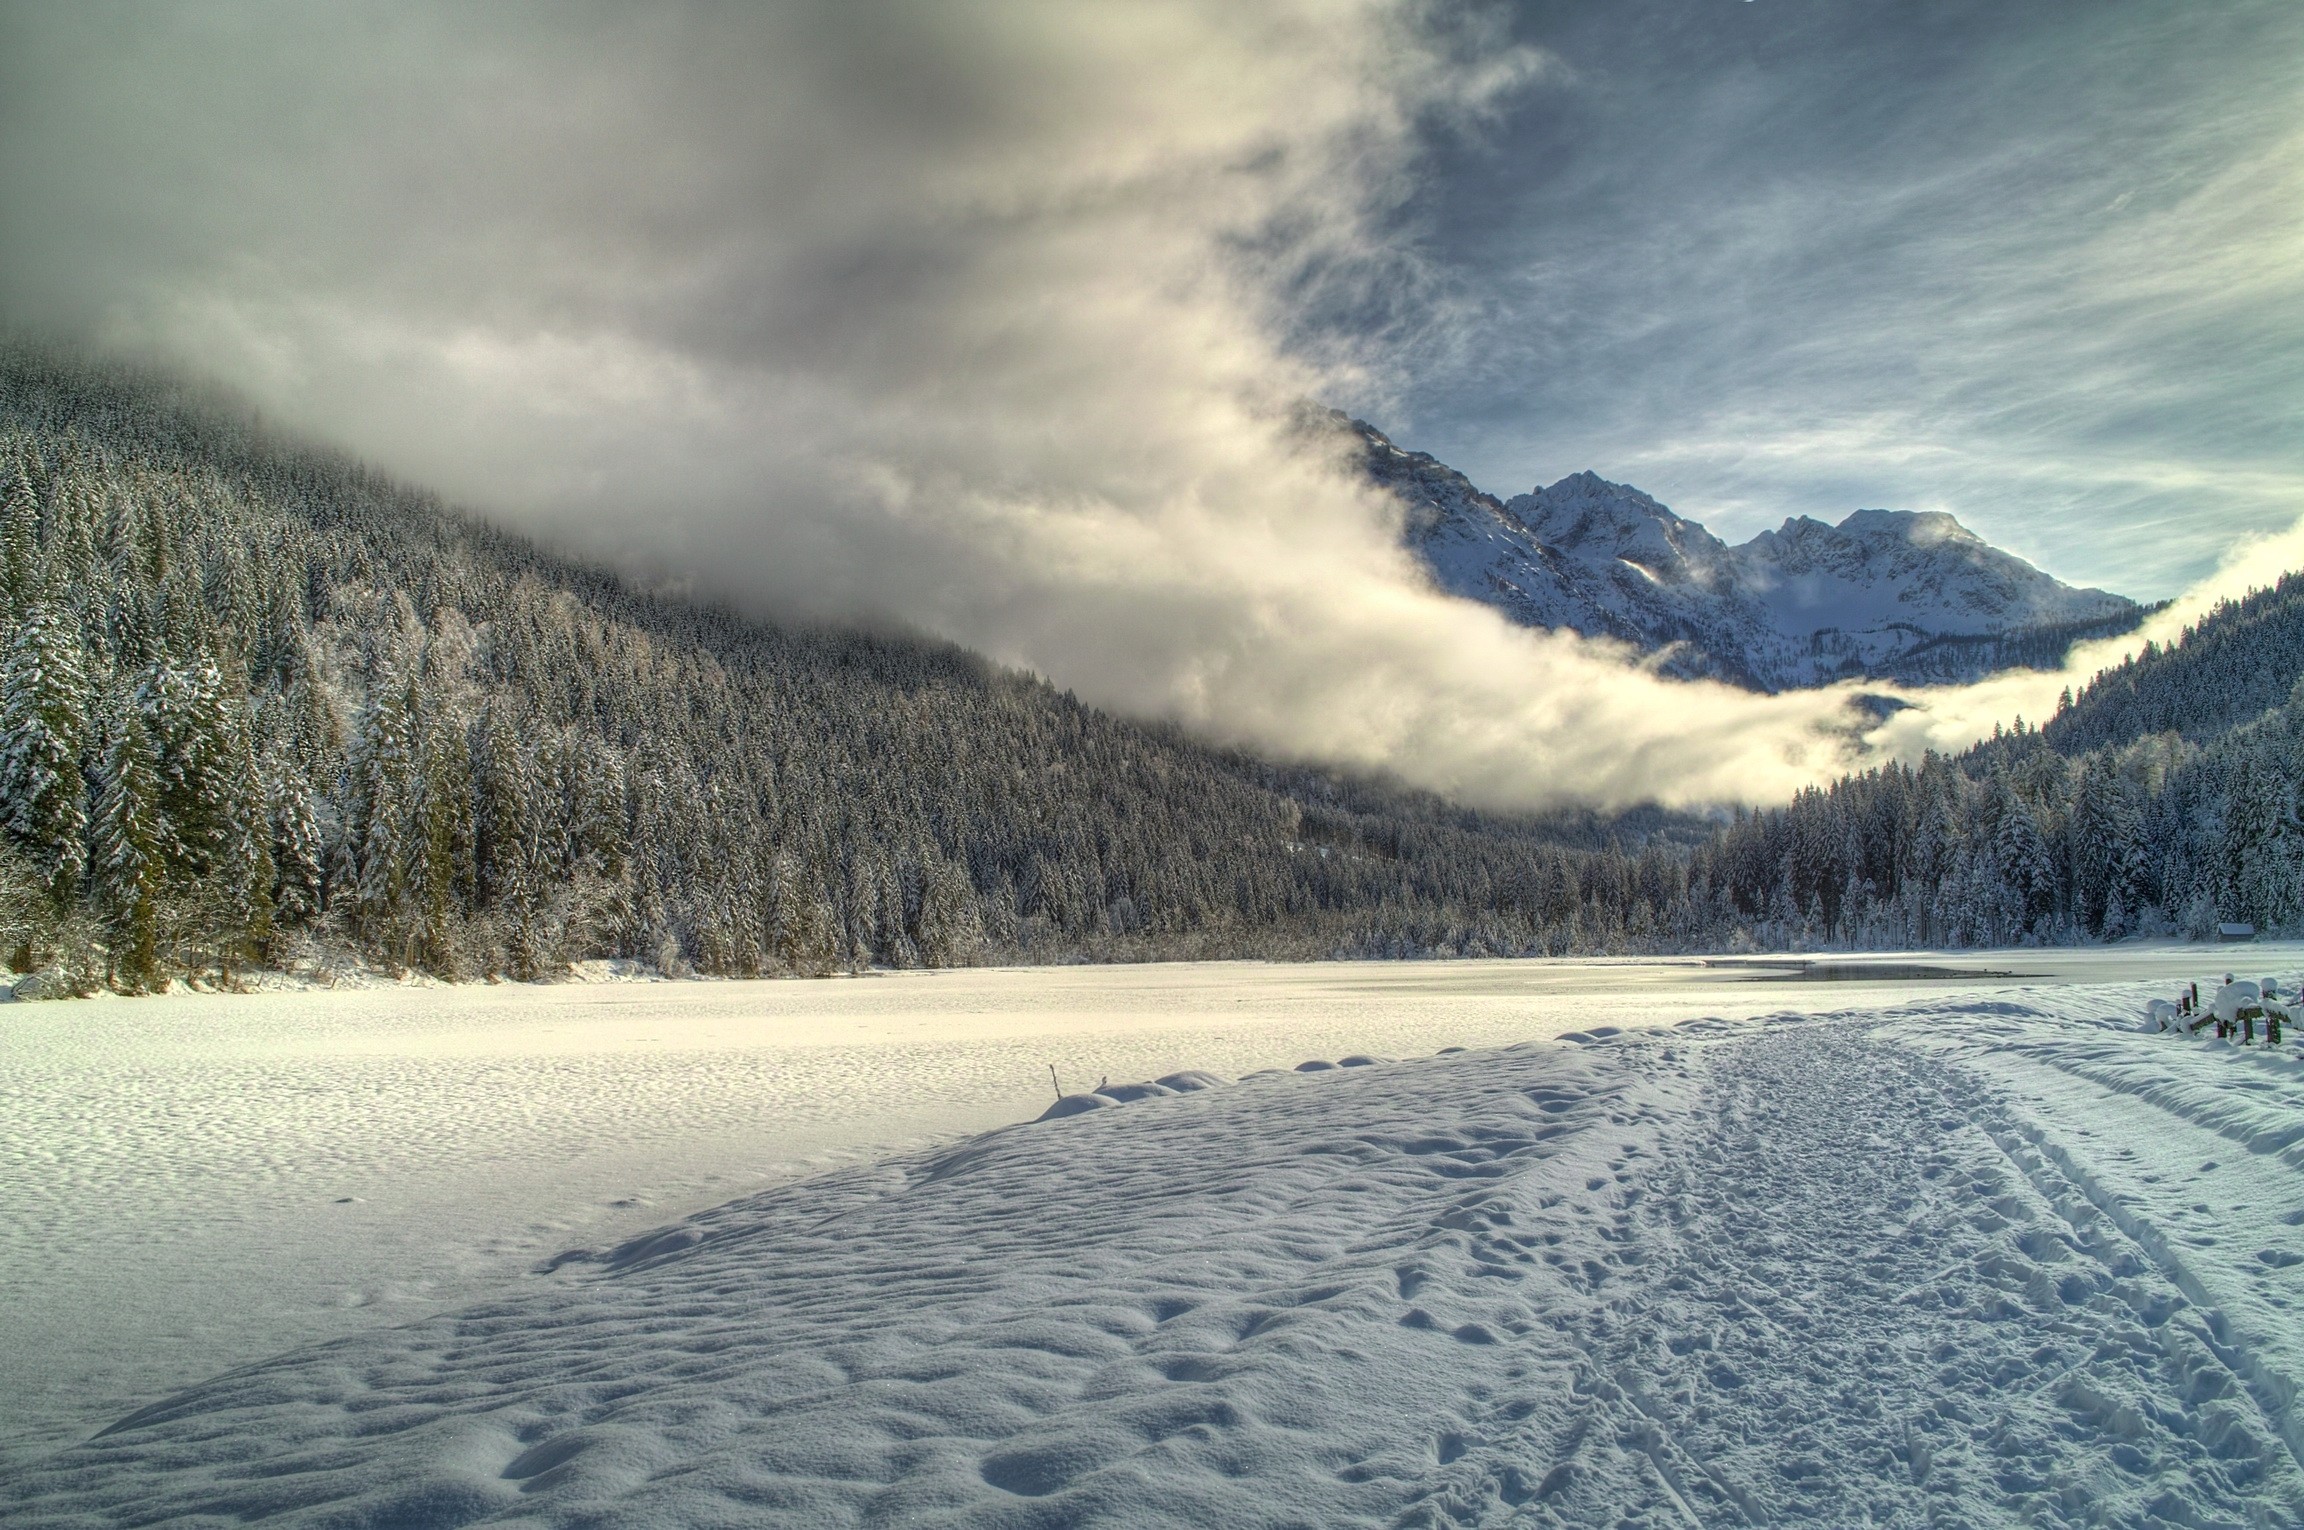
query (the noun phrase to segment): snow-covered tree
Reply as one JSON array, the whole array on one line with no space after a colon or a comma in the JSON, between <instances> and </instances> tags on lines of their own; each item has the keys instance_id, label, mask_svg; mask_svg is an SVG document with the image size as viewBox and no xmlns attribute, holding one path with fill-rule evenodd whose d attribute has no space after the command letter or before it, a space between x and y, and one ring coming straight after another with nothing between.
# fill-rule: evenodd
<instances>
[{"instance_id":1,"label":"snow-covered tree","mask_svg":"<svg viewBox=\"0 0 2304 1530\"><path fill-rule=\"evenodd\" d=\"M34 591L18 619L0 673L0 807L10 834L40 869L52 895L60 904L76 896L85 861L86 787L80 759L86 742L87 686L76 628L59 608Z\"/></svg>"},{"instance_id":2,"label":"snow-covered tree","mask_svg":"<svg viewBox=\"0 0 2304 1530\"><path fill-rule=\"evenodd\" d=\"M403 676L386 679L363 712L351 768L351 833L356 869L354 905L362 929L399 961L408 959L410 862L415 850L409 812L416 793L416 718L413 680Z\"/></svg>"},{"instance_id":3,"label":"snow-covered tree","mask_svg":"<svg viewBox=\"0 0 2304 1530\"><path fill-rule=\"evenodd\" d=\"M272 858L275 875L273 902L276 917L290 925L302 925L317 917L323 910L327 848L311 783L291 755L274 760L266 787L271 806Z\"/></svg>"},{"instance_id":4,"label":"snow-covered tree","mask_svg":"<svg viewBox=\"0 0 2304 1530\"><path fill-rule=\"evenodd\" d=\"M2056 868L2030 803L2003 781L1996 786L1994 850L1998 880L2006 890L2013 934L2027 933L2052 906L2057 883Z\"/></svg>"},{"instance_id":5,"label":"snow-covered tree","mask_svg":"<svg viewBox=\"0 0 2304 1530\"><path fill-rule=\"evenodd\" d=\"M986 940L981 920L965 871L948 860L938 859L929 866L924 882L919 919L919 949L925 964L935 967L965 966L979 959Z\"/></svg>"},{"instance_id":6,"label":"snow-covered tree","mask_svg":"<svg viewBox=\"0 0 2304 1530\"><path fill-rule=\"evenodd\" d=\"M2222 832L2219 903L2229 915L2271 929L2292 925L2298 912L2295 885L2297 873L2294 790L2274 757L2261 750L2250 750L2237 757L2229 780Z\"/></svg>"},{"instance_id":7,"label":"snow-covered tree","mask_svg":"<svg viewBox=\"0 0 2304 1530\"><path fill-rule=\"evenodd\" d=\"M91 833L90 879L96 904L108 930L114 979L134 989L150 986L160 974L159 912L168 872L160 820L160 772L158 754L146 730L140 710L125 699L108 711Z\"/></svg>"}]
</instances>

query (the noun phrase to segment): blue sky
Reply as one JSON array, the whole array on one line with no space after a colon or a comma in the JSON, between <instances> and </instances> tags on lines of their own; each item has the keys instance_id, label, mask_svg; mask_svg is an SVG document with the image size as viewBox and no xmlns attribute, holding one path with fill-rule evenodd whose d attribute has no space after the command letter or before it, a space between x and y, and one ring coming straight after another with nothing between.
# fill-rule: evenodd
<instances>
[{"instance_id":1,"label":"blue sky","mask_svg":"<svg viewBox=\"0 0 2304 1530\"><path fill-rule=\"evenodd\" d=\"M2149 598L2174 593L2239 533L2284 528L2304 510L2304 8L2291 4L1981 4L1952 0L1626 0L1514 7L1509 29L1547 61L1478 131L1438 135L1417 188L1393 213L1422 266L1391 307L1329 317L1385 334L1386 366L1355 405L1499 493L1587 468L1637 484L1734 539L1798 513L1836 520L1855 507L1939 508L2067 578Z\"/></svg>"}]
</instances>

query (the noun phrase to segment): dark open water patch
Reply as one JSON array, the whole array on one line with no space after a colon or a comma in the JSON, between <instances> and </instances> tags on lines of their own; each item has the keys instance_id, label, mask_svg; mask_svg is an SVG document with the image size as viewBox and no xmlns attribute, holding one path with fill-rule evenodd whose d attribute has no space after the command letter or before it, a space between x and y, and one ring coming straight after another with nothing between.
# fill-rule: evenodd
<instances>
[{"instance_id":1,"label":"dark open water patch","mask_svg":"<svg viewBox=\"0 0 2304 1530\"><path fill-rule=\"evenodd\" d=\"M2005 969L1964 968L1932 963L1890 962L1835 962L1798 959L1720 958L1704 960L1706 968L1748 971L1747 981L1774 982L1815 981L1841 982L1958 980L1996 980L2046 978L2047 974L2018 972Z\"/></svg>"}]
</instances>

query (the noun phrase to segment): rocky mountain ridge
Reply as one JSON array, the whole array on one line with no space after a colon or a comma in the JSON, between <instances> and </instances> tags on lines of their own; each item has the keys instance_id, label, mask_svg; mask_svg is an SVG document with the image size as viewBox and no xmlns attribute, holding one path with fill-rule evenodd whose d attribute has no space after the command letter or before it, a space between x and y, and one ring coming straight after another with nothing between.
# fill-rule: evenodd
<instances>
[{"instance_id":1,"label":"rocky mountain ridge","mask_svg":"<svg viewBox=\"0 0 2304 1530\"><path fill-rule=\"evenodd\" d=\"M1364 421L1348 422L1369 476L1403 501L1405 538L1444 590L1495 606L1520 624L1618 639L1654 656L1667 673L1713 677L1772 692L1856 677L1943 681L1970 679L2019 662L2054 663L2071 640L2132 627L2142 609L2118 594L2069 586L1983 540L1946 513L1858 509L1837 525L1801 516L1734 546L1637 489L1585 471L1502 501L1428 454L1404 450Z\"/></svg>"}]
</instances>

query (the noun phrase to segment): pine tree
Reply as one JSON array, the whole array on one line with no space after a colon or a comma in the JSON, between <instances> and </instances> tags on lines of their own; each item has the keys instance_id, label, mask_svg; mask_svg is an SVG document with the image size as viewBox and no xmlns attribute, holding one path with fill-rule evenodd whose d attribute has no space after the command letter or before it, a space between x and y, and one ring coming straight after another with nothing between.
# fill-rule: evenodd
<instances>
[{"instance_id":1,"label":"pine tree","mask_svg":"<svg viewBox=\"0 0 2304 1530\"><path fill-rule=\"evenodd\" d=\"M939 858L928 869L922 894L919 922L918 943L923 960L931 967L949 967L971 964L979 958L986 939L966 873L951 862Z\"/></svg>"},{"instance_id":2,"label":"pine tree","mask_svg":"<svg viewBox=\"0 0 2304 1530\"><path fill-rule=\"evenodd\" d=\"M227 959L250 959L261 951L272 935L277 868L273 855L273 808L252 751L245 712L236 706L226 708L215 775L221 795L215 877L216 904L222 918L213 943Z\"/></svg>"},{"instance_id":3,"label":"pine tree","mask_svg":"<svg viewBox=\"0 0 2304 1530\"><path fill-rule=\"evenodd\" d=\"M2148 869L2144 843L2143 819L2132 784L2113 771L2108 778L2109 805L2104 828L2110 839L2104 867L2104 915L2099 931L2107 938L2117 938L2131 932L2147 896Z\"/></svg>"},{"instance_id":4,"label":"pine tree","mask_svg":"<svg viewBox=\"0 0 2304 1530\"><path fill-rule=\"evenodd\" d=\"M271 803L272 860L276 877L272 894L275 916L287 926L303 926L318 917L324 906L325 870L327 848L310 782L290 754L274 761L266 791Z\"/></svg>"},{"instance_id":5,"label":"pine tree","mask_svg":"<svg viewBox=\"0 0 2304 1530\"><path fill-rule=\"evenodd\" d=\"M2297 909L2293 886L2296 868L2293 792L2275 759L2253 748L2239 756L2229 782L2221 849L2223 893L2218 902L2233 916L2273 930L2292 923Z\"/></svg>"},{"instance_id":6,"label":"pine tree","mask_svg":"<svg viewBox=\"0 0 2304 1530\"><path fill-rule=\"evenodd\" d=\"M2053 859L2029 803L2003 781L2000 785L1995 839L1996 867L2000 884L2005 888L2013 935L2028 933L2052 905L2057 883Z\"/></svg>"},{"instance_id":7,"label":"pine tree","mask_svg":"<svg viewBox=\"0 0 2304 1530\"><path fill-rule=\"evenodd\" d=\"M474 729L473 760L475 856L479 900L486 906L502 909L526 903L533 891L531 866L538 852L534 778L511 724L494 710L484 712Z\"/></svg>"},{"instance_id":8,"label":"pine tree","mask_svg":"<svg viewBox=\"0 0 2304 1530\"><path fill-rule=\"evenodd\" d=\"M133 701L156 751L160 789L159 829L171 867L187 883L204 879L213 869L221 838L222 795L218 778L219 699L203 691L222 683L209 666L182 665L165 659L148 667L137 681Z\"/></svg>"},{"instance_id":9,"label":"pine tree","mask_svg":"<svg viewBox=\"0 0 2304 1530\"><path fill-rule=\"evenodd\" d=\"M61 907L76 896L84 866L85 782L81 767L87 696L80 643L74 625L53 605L36 598L18 624L0 672L0 807L9 831L38 866L54 900Z\"/></svg>"},{"instance_id":10,"label":"pine tree","mask_svg":"<svg viewBox=\"0 0 2304 1530\"><path fill-rule=\"evenodd\" d=\"M821 976L832 971L838 960L836 925L832 910L817 889L828 885L820 868L807 867L791 856L778 856L773 870L772 933L776 958L787 971L804 976Z\"/></svg>"},{"instance_id":11,"label":"pine tree","mask_svg":"<svg viewBox=\"0 0 2304 1530\"><path fill-rule=\"evenodd\" d=\"M426 718L412 776L414 789L408 806L407 891L415 957L431 970L452 977L458 968L454 931L462 888L471 883L472 841L470 815L472 784L464 731L454 720L435 714Z\"/></svg>"},{"instance_id":12,"label":"pine tree","mask_svg":"<svg viewBox=\"0 0 2304 1530\"><path fill-rule=\"evenodd\" d=\"M2132 860L2128 841L2134 825L2123 822L2119 786L2108 759L2092 755L2084 764L2077 781L2069 821L2071 856L2071 899L2075 916L2085 930L2103 930L2107 906L2116 900L2125 911L2133 897L2134 888L2116 886Z\"/></svg>"},{"instance_id":13,"label":"pine tree","mask_svg":"<svg viewBox=\"0 0 2304 1530\"><path fill-rule=\"evenodd\" d=\"M36 597L41 581L39 530L41 517L28 466L20 452L9 476L4 497L0 497L0 595L9 615L28 607Z\"/></svg>"},{"instance_id":14,"label":"pine tree","mask_svg":"<svg viewBox=\"0 0 2304 1530\"><path fill-rule=\"evenodd\" d=\"M409 897L411 846L410 805L415 793L415 726L412 681L402 678L383 683L363 714L353 767L354 814L351 842L356 870L353 892L358 919L364 932L398 961L410 960Z\"/></svg>"},{"instance_id":15,"label":"pine tree","mask_svg":"<svg viewBox=\"0 0 2304 1530\"><path fill-rule=\"evenodd\" d=\"M123 699L108 717L93 824L90 875L96 903L109 935L114 980L135 990L150 987L159 976L159 906L167 874L158 822L160 789L158 758L137 708Z\"/></svg>"}]
</instances>

